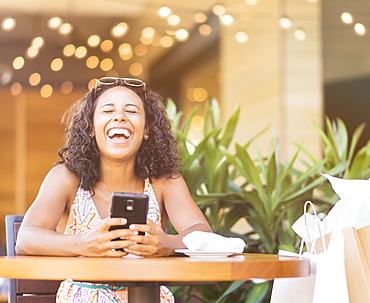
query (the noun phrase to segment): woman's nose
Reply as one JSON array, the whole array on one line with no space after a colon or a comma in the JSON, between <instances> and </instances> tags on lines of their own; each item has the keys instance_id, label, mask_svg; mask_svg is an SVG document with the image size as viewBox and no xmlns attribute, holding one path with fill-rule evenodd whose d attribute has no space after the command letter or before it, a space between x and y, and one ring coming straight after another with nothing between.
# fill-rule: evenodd
<instances>
[{"instance_id":1,"label":"woman's nose","mask_svg":"<svg viewBox=\"0 0 370 303\"><path fill-rule=\"evenodd\" d=\"M122 122L126 121L126 119L124 115L122 114L119 114L115 115L115 116L113 120L115 122Z\"/></svg>"}]
</instances>

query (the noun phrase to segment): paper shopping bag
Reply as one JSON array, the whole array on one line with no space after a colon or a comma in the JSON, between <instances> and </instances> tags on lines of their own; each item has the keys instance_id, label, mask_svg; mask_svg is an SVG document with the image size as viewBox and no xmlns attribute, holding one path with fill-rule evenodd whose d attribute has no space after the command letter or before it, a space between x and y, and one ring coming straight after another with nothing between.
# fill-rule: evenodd
<instances>
[{"instance_id":1,"label":"paper shopping bag","mask_svg":"<svg viewBox=\"0 0 370 303\"><path fill-rule=\"evenodd\" d=\"M287 278L278 278L274 279L270 303L312 303L313 296L316 277L316 266L315 262L310 262L311 266L311 272L310 276L305 277ZM299 254L293 254L289 252L279 251L279 255L300 256ZM308 253L306 256L301 256L309 258Z\"/></svg>"},{"instance_id":2,"label":"paper shopping bag","mask_svg":"<svg viewBox=\"0 0 370 303\"><path fill-rule=\"evenodd\" d=\"M349 298L351 303L359 303L370 302L370 267L369 269L370 261L370 226L368 226L357 230L353 227L343 229L344 241L345 266L346 272L347 282ZM315 246L317 251L319 252L323 251L320 241L317 241ZM325 242L330 244L332 233L325 236Z\"/></svg>"},{"instance_id":3,"label":"paper shopping bag","mask_svg":"<svg viewBox=\"0 0 370 303\"><path fill-rule=\"evenodd\" d=\"M330 302L343 303L350 303L349 298L347 284L345 264L344 245L344 236L343 231L341 229L333 231L327 251L312 256L316 264L316 279L312 303L326 303Z\"/></svg>"},{"instance_id":4,"label":"paper shopping bag","mask_svg":"<svg viewBox=\"0 0 370 303\"><path fill-rule=\"evenodd\" d=\"M342 230L333 232L333 236L329 244L326 252L314 253L305 253L301 256L310 258L311 270L311 274L309 277L283 278L274 279L274 281L270 303L329 303L333 302L338 303L350 303L349 299L347 287L346 275L343 249L344 245L344 238Z\"/></svg>"}]
</instances>

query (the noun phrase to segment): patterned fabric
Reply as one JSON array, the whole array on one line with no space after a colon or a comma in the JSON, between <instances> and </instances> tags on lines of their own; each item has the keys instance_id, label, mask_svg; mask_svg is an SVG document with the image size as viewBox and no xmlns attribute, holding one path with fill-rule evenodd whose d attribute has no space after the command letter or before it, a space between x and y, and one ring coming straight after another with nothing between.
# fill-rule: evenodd
<instances>
[{"instance_id":1,"label":"patterned fabric","mask_svg":"<svg viewBox=\"0 0 370 303\"><path fill-rule=\"evenodd\" d=\"M127 288L121 289L117 287L101 284L75 282L69 279L62 282L59 288L57 295L56 303L127 303L128 297ZM83 234L92 228L101 219L91 196L89 192L79 188L74 201L72 204L66 228L64 234ZM159 205L150 182L146 179L145 184L144 193L149 196L148 214L147 218L151 220L156 224L161 225L161 215ZM161 286L160 293L161 303L174 303L174 297L168 288Z\"/></svg>"}]
</instances>

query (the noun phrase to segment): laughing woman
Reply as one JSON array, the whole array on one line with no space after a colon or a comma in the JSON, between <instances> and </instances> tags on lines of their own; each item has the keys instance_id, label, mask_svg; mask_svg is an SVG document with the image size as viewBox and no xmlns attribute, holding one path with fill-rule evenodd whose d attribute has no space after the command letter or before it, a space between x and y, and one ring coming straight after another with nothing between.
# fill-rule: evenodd
<instances>
[{"instance_id":1,"label":"laughing woman","mask_svg":"<svg viewBox=\"0 0 370 303\"><path fill-rule=\"evenodd\" d=\"M60 161L50 171L44 180L36 198L26 214L19 232L16 249L18 254L30 255L79 256L108 257L124 257L129 254L144 257L173 255L175 249L184 248L182 237L195 230L212 231L202 213L193 200L183 179L178 171L178 153L175 139L171 131L171 123L166 114L162 98L139 79L105 77L98 80L95 86L81 99L76 102L66 114L66 146L59 151ZM76 282L69 279L61 283L57 297L57 302L127 302L127 289L117 288L107 285ZM146 193L149 197L149 206L147 224L136 224L127 229L109 230L112 226L125 224L126 218L109 218L112 192ZM167 288L161 286L161 302L174 302L173 296ZM169 219L178 233L175 235L166 234L165 229ZM120 241L111 241L118 237ZM137 233L146 232L144 236Z\"/></svg>"}]
</instances>

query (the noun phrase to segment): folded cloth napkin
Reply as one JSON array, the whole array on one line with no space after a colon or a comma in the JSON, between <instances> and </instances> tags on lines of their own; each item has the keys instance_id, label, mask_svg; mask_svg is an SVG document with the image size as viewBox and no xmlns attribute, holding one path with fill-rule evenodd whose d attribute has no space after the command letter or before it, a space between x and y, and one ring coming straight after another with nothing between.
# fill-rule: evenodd
<instances>
[{"instance_id":1,"label":"folded cloth napkin","mask_svg":"<svg viewBox=\"0 0 370 303\"><path fill-rule=\"evenodd\" d=\"M237 238L225 237L211 232L195 231L190 233L183 237L182 241L187 248L192 251L222 252L242 253L246 244L243 239Z\"/></svg>"}]
</instances>

